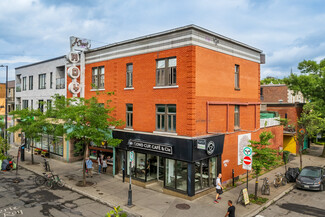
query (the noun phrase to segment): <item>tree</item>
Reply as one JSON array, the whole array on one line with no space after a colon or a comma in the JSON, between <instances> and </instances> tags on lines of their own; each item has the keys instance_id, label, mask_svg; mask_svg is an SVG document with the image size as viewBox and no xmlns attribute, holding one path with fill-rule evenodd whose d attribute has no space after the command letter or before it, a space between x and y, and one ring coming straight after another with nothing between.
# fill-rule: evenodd
<instances>
[{"instance_id":1,"label":"tree","mask_svg":"<svg viewBox=\"0 0 325 217\"><path fill-rule=\"evenodd\" d=\"M253 161L252 168L254 172L256 177L255 192L255 199L257 199L258 183L258 178L261 173L263 169L268 169L272 166L273 166L277 165L277 161L275 161L279 159L279 157L277 154L277 150L268 147L271 143L268 141L274 137L274 136L271 132L263 131L259 136L260 141L255 141L251 140L249 141L250 143L249 147L252 147L253 155Z\"/></svg>"},{"instance_id":2,"label":"tree","mask_svg":"<svg viewBox=\"0 0 325 217\"><path fill-rule=\"evenodd\" d=\"M283 79L280 79L272 77L267 77L263 79L260 81L261 86L262 85L272 84L270 83L274 84L284 84Z\"/></svg>"},{"instance_id":3,"label":"tree","mask_svg":"<svg viewBox=\"0 0 325 217\"><path fill-rule=\"evenodd\" d=\"M66 98L56 95L54 98L54 106L49 113L50 117L54 117L58 124L60 121L63 125L62 129L65 134L67 139L73 139L76 141L74 145L76 150L83 153L83 185L86 186L85 161L88 155L88 148L91 143L97 146L101 146L102 142L106 141L109 146L116 147L122 140L112 138L111 134L112 128L120 125L122 121L116 121L110 114L114 109L109 107L109 100L105 103L99 103L96 97L93 97L89 99L79 98Z\"/></svg>"},{"instance_id":4,"label":"tree","mask_svg":"<svg viewBox=\"0 0 325 217\"><path fill-rule=\"evenodd\" d=\"M288 85L288 88L292 90L296 93L301 92L305 98L309 101L304 108L303 117L300 118L299 123L300 123L298 129L304 128L307 132L309 137L314 137L316 132L324 132L325 130L324 124L319 120L325 118L325 59L323 59L318 63L312 60L305 60L299 63L298 68L302 74L298 75L291 73L289 77L284 78L284 82ZM325 157L325 145L324 147L322 156Z\"/></svg>"},{"instance_id":5,"label":"tree","mask_svg":"<svg viewBox=\"0 0 325 217\"><path fill-rule=\"evenodd\" d=\"M44 113L39 110L35 110L26 108L27 109L17 110L10 112L10 115L13 115L13 118L17 120L17 124L16 125L9 128L8 129L9 132L16 132L20 131L25 133L25 137L30 139L31 143L31 156L32 164L34 164L34 152L33 150L34 146L34 142L40 140L44 131L44 127L48 125L46 117Z\"/></svg>"}]
</instances>

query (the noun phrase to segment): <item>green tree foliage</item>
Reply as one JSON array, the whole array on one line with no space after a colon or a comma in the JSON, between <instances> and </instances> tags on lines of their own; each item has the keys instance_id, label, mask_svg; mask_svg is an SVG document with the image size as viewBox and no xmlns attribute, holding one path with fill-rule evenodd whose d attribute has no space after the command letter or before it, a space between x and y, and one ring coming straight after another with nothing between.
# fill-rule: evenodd
<instances>
[{"instance_id":1,"label":"green tree foliage","mask_svg":"<svg viewBox=\"0 0 325 217\"><path fill-rule=\"evenodd\" d=\"M4 138L0 136L0 160L3 160L7 158L6 153L9 149L10 147L6 140L5 138L4 140ZM0 169L1 171L1 167Z\"/></svg>"},{"instance_id":2,"label":"green tree foliage","mask_svg":"<svg viewBox=\"0 0 325 217\"><path fill-rule=\"evenodd\" d=\"M84 153L83 162L83 184L86 185L85 166L85 160L88 155L88 148L91 143L101 147L103 141L106 141L109 146L116 147L122 140L112 138L111 133L111 128L121 125L121 121L118 121L110 115L113 110L114 109L109 107L109 101L103 104L99 103L96 97L93 97L89 99L79 98L66 98L58 96L55 96L54 105L48 115L55 118L57 126L62 124L63 127L59 127L59 129L64 131L67 139L74 139L75 143L75 149Z\"/></svg>"},{"instance_id":3,"label":"green tree foliage","mask_svg":"<svg viewBox=\"0 0 325 217\"><path fill-rule=\"evenodd\" d=\"M271 166L273 166L277 165L277 161L280 157L278 156L277 152L278 151L268 147L271 143L268 141L274 137L274 136L271 132L263 131L259 136L259 141L255 141L251 140L249 141L250 143L249 147L252 147L253 155L253 161L252 168L256 176L255 195L256 199L257 197L258 183L258 178L264 168L268 170Z\"/></svg>"},{"instance_id":4,"label":"green tree foliage","mask_svg":"<svg viewBox=\"0 0 325 217\"><path fill-rule=\"evenodd\" d=\"M305 60L299 63L298 68L302 74L297 75L292 73L289 77L285 78L284 81L288 86L292 90L296 93L301 92L305 98L309 101L304 107L304 111L300 119L298 128L304 128L307 132L310 138L314 137L317 133L325 131L325 127L321 119L325 119L325 58L318 63L312 60ZM302 136L297 135L297 144L298 142L301 150L302 147L302 139L298 139ZM323 153L322 157L325 157L325 147L324 145Z\"/></svg>"},{"instance_id":5,"label":"green tree foliage","mask_svg":"<svg viewBox=\"0 0 325 217\"><path fill-rule=\"evenodd\" d=\"M27 109L17 110L10 112L10 115L13 115L13 118L16 119L17 123L16 125L9 128L8 129L9 132L23 132L25 133L25 137L30 139L31 143L31 149L32 147L31 153L32 165L34 162L33 151L34 143L35 141L39 141L41 138L45 128L48 124L44 113L38 110L30 110L26 108Z\"/></svg>"},{"instance_id":6,"label":"green tree foliage","mask_svg":"<svg viewBox=\"0 0 325 217\"><path fill-rule=\"evenodd\" d=\"M270 83L274 84L284 84L284 83L283 79L280 79L272 77L267 77L263 79L260 81L261 86L262 85L272 84Z\"/></svg>"}]
</instances>

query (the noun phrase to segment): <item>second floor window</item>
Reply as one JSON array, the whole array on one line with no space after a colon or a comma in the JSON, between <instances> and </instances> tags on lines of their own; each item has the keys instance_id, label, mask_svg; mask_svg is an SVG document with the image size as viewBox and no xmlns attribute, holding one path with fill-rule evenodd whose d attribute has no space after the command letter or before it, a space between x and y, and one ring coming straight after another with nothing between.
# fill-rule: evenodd
<instances>
[{"instance_id":1,"label":"second floor window","mask_svg":"<svg viewBox=\"0 0 325 217\"><path fill-rule=\"evenodd\" d=\"M235 105L234 112L234 127L235 129L239 129L240 127L240 112L239 105Z\"/></svg>"},{"instance_id":2,"label":"second floor window","mask_svg":"<svg viewBox=\"0 0 325 217\"><path fill-rule=\"evenodd\" d=\"M28 108L28 100L22 100L22 109L24 109Z\"/></svg>"},{"instance_id":3,"label":"second floor window","mask_svg":"<svg viewBox=\"0 0 325 217\"><path fill-rule=\"evenodd\" d=\"M126 71L127 69L126 74L126 87L133 87L133 64L127 64Z\"/></svg>"},{"instance_id":4,"label":"second floor window","mask_svg":"<svg viewBox=\"0 0 325 217\"><path fill-rule=\"evenodd\" d=\"M23 77L23 84L22 89L24 92L27 88L27 78L25 77Z\"/></svg>"},{"instance_id":5,"label":"second floor window","mask_svg":"<svg viewBox=\"0 0 325 217\"><path fill-rule=\"evenodd\" d=\"M52 109L52 100L47 100L47 110L48 110Z\"/></svg>"},{"instance_id":6,"label":"second floor window","mask_svg":"<svg viewBox=\"0 0 325 217\"><path fill-rule=\"evenodd\" d=\"M177 61L175 56L174 58L170 58L157 60L156 65L156 86L169 86L176 85L176 69Z\"/></svg>"},{"instance_id":7,"label":"second floor window","mask_svg":"<svg viewBox=\"0 0 325 217\"><path fill-rule=\"evenodd\" d=\"M51 71L50 76L50 87L52 90L53 77L53 73Z\"/></svg>"},{"instance_id":8,"label":"second floor window","mask_svg":"<svg viewBox=\"0 0 325 217\"><path fill-rule=\"evenodd\" d=\"M46 88L46 84L45 80L46 78L46 74L40 74L39 77L39 89L45 89Z\"/></svg>"},{"instance_id":9,"label":"second floor window","mask_svg":"<svg viewBox=\"0 0 325 217\"><path fill-rule=\"evenodd\" d=\"M172 132L176 132L176 105L170 104L172 105L156 105L156 130L161 131Z\"/></svg>"},{"instance_id":10,"label":"second floor window","mask_svg":"<svg viewBox=\"0 0 325 217\"><path fill-rule=\"evenodd\" d=\"M239 65L235 65L235 89L239 89L240 88L239 83L239 67L240 69Z\"/></svg>"},{"instance_id":11,"label":"second floor window","mask_svg":"<svg viewBox=\"0 0 325 217\"><path fill-rule=\"evenodd\" d=\"M29 90L33 90L33 76L29 76Z\"/></svg>"},{"instance_id":12,"label":"second floor window","mask_svg":"<svg viewBox=\"0 0 325 217\"><path fill-rule=\"evenodd\" d=\"M99 66L101 67L96 67L92 68L92 88L95 89L102 89L106 88L104 86L105 73L104 66Z\"/></svg>"},{"instance_id":13,"label":"second floor window","mask_svg":"<svg viewBox=\"0 0 325 217\"><path fill-rule=\"evenodd\" d=\"M128 128L132 128L133 126L133 104L126 104L126 127Z\"/></svg>"},{"instance_id":14,"label":"second floor window","mask_svg":"<svg viewBox=\"0 0 325 217\"><path fill-rule=\"evenodd\" d=\"M44 100L39 100L38 103L39 104L38 107L41 112L44 112Z\"/></svg>"}]
</instances>

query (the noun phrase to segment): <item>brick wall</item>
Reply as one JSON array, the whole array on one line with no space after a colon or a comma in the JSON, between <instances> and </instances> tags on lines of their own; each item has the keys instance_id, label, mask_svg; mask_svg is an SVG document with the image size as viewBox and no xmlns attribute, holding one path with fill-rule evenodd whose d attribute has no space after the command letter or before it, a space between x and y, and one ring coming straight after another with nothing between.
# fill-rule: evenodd
<instances>
[{"instance_id":1,"label":"brick wall","mask_svg":"<svg viewBox=\"0 0 325 217\"><path fill-rule=\"evenodd\" d=\"M266 86L262 85L261 87L263 90L263 95L261 102L279 102L279 100L282 100L282 102L288 102L288 89L286 85L278 85Z\"/></svg>"},{"instance_id":2,"label":"brick wall","mask_svg":"<svg viewBox=\"0 0 325 217\"><path fill-rule=\"evenodd\" d=\"M294 125L297 126L297 122L300 117L302 110L302 105L300 106L293 104L291 105L285 105L281 107L282 106L276 105L278 106L272 105L267 105L267 111L273 111L278 112L280 117L283 118L285 118L287 113L287 119L289 120L288 124Z\"/></svg>"}]
</instances>

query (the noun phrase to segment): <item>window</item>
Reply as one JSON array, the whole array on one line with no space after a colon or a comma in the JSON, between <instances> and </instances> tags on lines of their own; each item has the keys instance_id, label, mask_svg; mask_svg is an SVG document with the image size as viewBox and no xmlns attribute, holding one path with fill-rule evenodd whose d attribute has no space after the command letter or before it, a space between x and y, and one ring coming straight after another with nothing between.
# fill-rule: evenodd
<instances>
[{"instance_id":1,"label":"window","mask_svg":"<svg viewBox=\"0 0 325 217\"><path fill-rule=\"evenodd\" d=\"M97 89L104 89L104 81L105 75L104 70L104 66L99 66L101 67L96 67L92 68L92 88Z\"/></svg>"},{"instance_id":2,"label":"window","mask_svg":"<svg viewBox=\"0 0 325 217\"><path fill-rule=\"evenodd\" d=\"M46 84L45 80L46 78L46 74L40 74L39 77L39 89L45 89L46 88Z\"/></svg>"},{"instance_id":3,"label":"window","mask_svg":"<svg viewBox=\"0 0 325 217\"><path fill-rule=\"evenodd\" d=\"M156 61L156 85L159 86L169 86L176 85L176 67L177 63L176 58L175 56L174 58L162 59Z\"/></svg>"},{"instance_id":4,"label":"window","mask_svg":"<svg viewBox=\"0 0 325 217\"><path fill-rule=\"evenodd\" d=\"M234 127L235 129L239 129L240 127L240 114L239 105L235 105L234 114Z\"/></svg>"},{"instance_id":5,"label":"window","mask_svg":"<svg viewBox=\"0 0 325 217\"><path fill-rule=\"evenodd\" d=\"M44 110L44 101L43 100L39 100L39 106L38 107L41 112L45 111Z\"/></svg>"},{"instance_id":6,"label":"window","mask_svg":"<svg viewBox=\"0 0 325 217\"><path fill-rule=\"evenodd\" d=\"M132 64L127 64L126 79L126 87L133 87L133 64L131 63Z\"/></svg>"},{"instance_id":7,"label":"window","mask_svg":"<svg viewBox=\"0 0 325 217\"><path fill-rule=\"evenodd\" d=\"M52 90L53 77L53 73L51 71L50 73L50 87Z\"/></svg>"},{"instance_id":8,"label":"window","mask_svg":"<svg viewBox=\"0 0 325 217\"><path fill-rule=\"evenodd\" d=\"M22 86L23 90L24 91L25 91L27 87L25 86L27 86L26 81L27 83L27 78L25 77L23 77L23 88Z\"/></svg>"},{"instance_id":9,"label":"window","mask_svg":"<svg viewBox=\"0 0 325 217\"><path fill-rule=\"evenodd\" d=\"M239 85L239 65L235 65L235 89L239 89L240 88Z\"/></svg>"},{"instance_id":10,"label":"window","mask_svg":"<svg viewBox=\"0 0 325 217\"><path fill-rule=\"evenodd\" d=\"M156 108L156 128L158 131L175 132L176 132L176 105L157 105Z\"/></svg>"},{"instance_id":11,"label":"window","mask_svg":"<svg viewBox=\"0 0 325 217\"><path fill-rule=\"evenodd\" d=\"M133 104L126 104L126 127L128 128L132 128L133 126Z\"/></svg>"},{"instance_id":12,"label":"window","mask_svg":"<svg viewBox=\"0 0 325 217\"><path fill-rule=\"evenodd\" d=\"M187 175L188 177L187 168L187 164L186 162L171 160L173 159L166 159L165 181L165 186L171 188L186 192L185 191L187 190Z\"/></svg>"},{"instance_id":13,"label":"window","mask_svg":"<svg viewBox=\"0 0 325 217\"><path fill-rule=\"evenodd\" d=\"M33 76L29 76L29 90L33 90Z\"/></svg>"},{"instance_id":14,"label":"window","mask_svg":"<svg viewBox=\"0 0 325 217\"><path fill-rule=\"evenodd\" d=\"M30 107L32 111L33 109L33 100L31 100L31 104Z\"/></svg>"},{"instance_id":15,"label":"window","mask_svg":"<svg viewBox=\"0 0 325 217\"><path fill-rule=\"evenodd\" d=\"M28 100L22 100L22 109L24 109L28 108Z\"/></svg>"},{"instance_id":16,"label":"window","mask_svg":"<svg viewBox=\"0 0 325 217\"><path fill-rule=\"evenodd\" d=\"M52 107L52 100L47 100L47 110L50 110Z\"/></svg>"}]
</instances>

